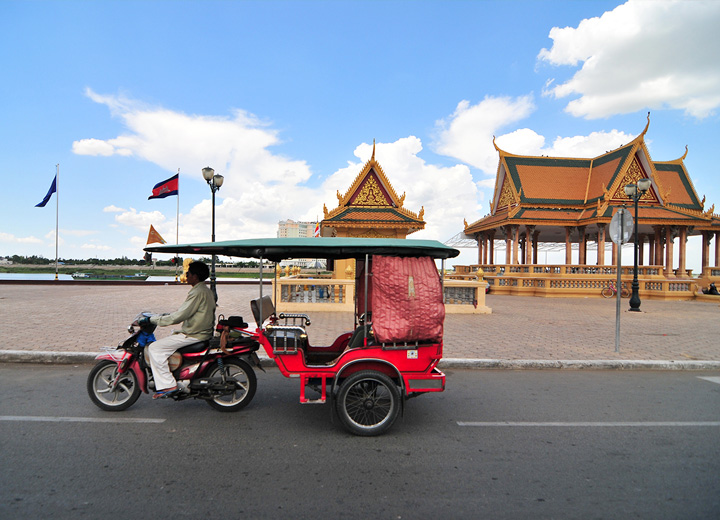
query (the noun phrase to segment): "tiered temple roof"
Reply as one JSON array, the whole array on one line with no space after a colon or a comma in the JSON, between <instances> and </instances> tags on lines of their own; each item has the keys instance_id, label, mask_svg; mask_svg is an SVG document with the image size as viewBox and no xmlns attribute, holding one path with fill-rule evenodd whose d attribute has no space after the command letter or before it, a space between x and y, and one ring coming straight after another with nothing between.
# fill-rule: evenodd
<instances>
[{"instance_id":1,"label":"tiered temple roof","mask_svg":"<svg viewBox=\"0 0 720 520\"><path fill-rule=\"evenodd\" d=\"M375 159L375 144L373 143L372 157L365 165L345 194L337 193L338 207L330 211L324 206L324 218L321 224L324 236L388 237L403 238L408 234L425 228L423 207L418 214L403 207L405 194L398 196L380 165Z\"/></svg>"},{"instance_id":2,"label":"tiered temple roof","mask_svg":"<svg viewBox=\"0 0 720 520\"><path fill-rule=\"evenodd\" d=\"M625 204L632 213L634 209L623 188L642 178L651 179L651 187L640 199L640 233L651 233L653 226L687 226L690 235L705 231L720 231L720 216L713 213L714 206L706 210L704 197L700 201L684 164L687 153L675 161L659 162L651 160L644 138L649 126L649 115L648 123L642 133L629 143L597 157L588 159L522 156L509 153L495 146L499 154L499 165L490 214L477 221L465 226L464 232L469 238L494 229L496 239L505 237L507 226L522 225L536 226L541 242L565 242L564 227L585 227L590 232L599 225L608 224L617 208Z\"/></svg>"}]
</instances>

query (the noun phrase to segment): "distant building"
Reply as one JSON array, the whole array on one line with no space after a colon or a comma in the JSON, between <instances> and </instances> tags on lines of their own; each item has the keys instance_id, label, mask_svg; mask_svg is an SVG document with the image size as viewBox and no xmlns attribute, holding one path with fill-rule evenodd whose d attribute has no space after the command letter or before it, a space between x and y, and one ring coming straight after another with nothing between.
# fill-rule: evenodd
<instances>
[{"instance_id":1,"label":"distant building","mask_svg":"<svg viewBox=\"0 0 720 520\"><path fill-rule=\"evenodd\" d=\"M282 238L313 237L317 222L299 222L291 220L285 220L279 222L278 226L277 237Z\"/></svg>"}]
</instances>

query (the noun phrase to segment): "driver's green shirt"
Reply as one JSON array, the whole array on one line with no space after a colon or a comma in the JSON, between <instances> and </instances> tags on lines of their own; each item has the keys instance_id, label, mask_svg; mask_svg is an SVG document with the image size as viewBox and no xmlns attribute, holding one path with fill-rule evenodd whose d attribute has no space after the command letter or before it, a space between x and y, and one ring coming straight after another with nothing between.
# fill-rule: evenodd
<instances>
[{"instance_id":1,"label":"driver's green shirt","mask_svg":"<svg viewBox=\"0 0 720 520\"><path fill-rule=\"evenodd\" d=\"M161 326L168 326L183 322L182 328L179 332L198 340L206 340L212 338L215 319L215 301L213 293L204 282L198 282L189 292L185 301L178 310L171 314L160 316L154 316L150 318L151 323Z\"/></svg>"}]
</instances>

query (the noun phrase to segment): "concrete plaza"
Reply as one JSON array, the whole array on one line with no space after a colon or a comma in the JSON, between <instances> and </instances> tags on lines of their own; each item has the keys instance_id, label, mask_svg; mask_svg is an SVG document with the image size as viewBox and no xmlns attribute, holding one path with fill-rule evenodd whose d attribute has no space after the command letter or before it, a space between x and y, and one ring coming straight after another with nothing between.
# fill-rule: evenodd
<instances>
[{"instance_id":1,"label":"concrete plaza","mask_svg":"<svg viewBox=\"0 0 720 520\"><path fill-rule=\"evenodd\" d=\"M488 315L470 315L448 314L445 323L445 358L459 360L484 360L484 366L519 367L528 362L541 361L548 367L561 362L610 362L614 368L625 368L625 362L642 361L650 365L654 362L671 362L680 368L707 361L703 368L720 368L720 302L680 301L643 301L639 313L628 311L628 300L622 300L619 353L615 351L616 304L614 299L591 298L559 299L489 295L486 303L493 311ZM185 285L105 285L93 283L77 284L59 282L50 284L0 284L0 360L18 360L15 354L8 359L9 353L94 353L104 346L114 346L127 335L126 327L140 311L172 312L182 303L189 288ZM249 301L258 295L258 285L218 284L218 315L241 315L252 324ZM353 319L351 313L313 312L308 333L312 345L329 344L338 334L352 329ZM161 337L171 332L169 327L156 331L156 336ZM264 290L267 295L271 288L265 285Z\"/></svg>"}]
</instances>

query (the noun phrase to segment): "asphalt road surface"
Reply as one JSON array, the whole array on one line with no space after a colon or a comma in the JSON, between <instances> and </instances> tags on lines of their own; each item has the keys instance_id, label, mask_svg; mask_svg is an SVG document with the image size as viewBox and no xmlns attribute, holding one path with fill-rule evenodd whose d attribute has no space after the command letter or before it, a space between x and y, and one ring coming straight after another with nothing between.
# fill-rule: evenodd
<instances>
[{"instance_id":1,"label":"asphalt road surface","mask_svg":"<svg viewBox=\"0 0 720 520\"><path fill-rule=\"evenodd\" d=\"M450 371L446 393L425 395L407 402L405 414L385 436L364 439L346 433L325 406L298 404L299 381L284 379L276 370L258 374L258 391L253 402L240 413L220 413L200 401L153 401L145 394L127 412L111 413L98 410L86 396L85 381L90 366L0 365L0 519L150 518L163 519L308 518L450 519L459 518L581 518L718 519L720 508L720 373L616 371Z\"/></svg>"}]
</instances>

